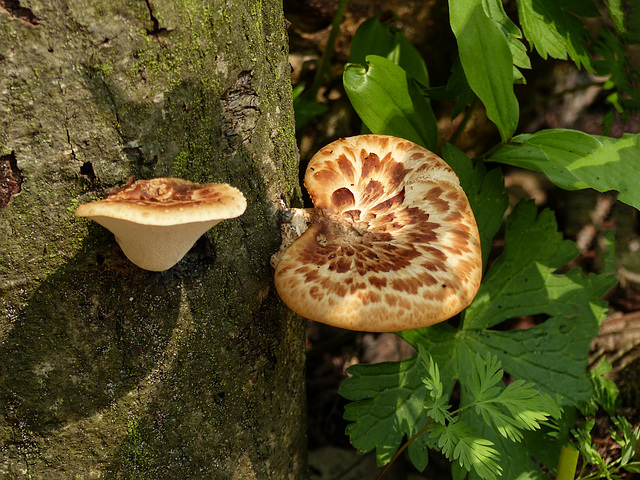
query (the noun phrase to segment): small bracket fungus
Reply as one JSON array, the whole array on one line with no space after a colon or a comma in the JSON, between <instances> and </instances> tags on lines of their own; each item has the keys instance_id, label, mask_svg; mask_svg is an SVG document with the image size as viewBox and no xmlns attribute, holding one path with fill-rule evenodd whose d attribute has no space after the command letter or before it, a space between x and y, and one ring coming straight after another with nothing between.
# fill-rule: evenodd
<instances>
[{"instance_id":1,"label":"small bracket fungus","mask_svg":"<svg viewBox=\"0 0 640 480\"><path fill-rule=\"evenodd\" d=\"M482 259L478 230L470 205L454 171L435 154L409 141L382 135L362 135L335 141L322 149L309 161L304 182L316 209L308 229L281 254L275 267L275 284L281 298L292 310L309 319L347 329L378 332L407 330L428 326L448 319L468 306L479 288L482 271Z\"/></svg>"},{"instance_id":2,"label":"small bracket fungus","mask_svg":"<svg viewBox=\"0 0 640 480\"><path fill-rule=\"evenodd\" d=\"M239 190L226 184L198 184L176 178L155 178L155 179L132 182L110 193L105 199L79 206L75 215L90 218L114 233L116 240L129 260L141 268L153 271L164 271L176 264L189 250L201 235L221 221L239 216L246 210L246 200Z\"/></svg>"}]
</instances>

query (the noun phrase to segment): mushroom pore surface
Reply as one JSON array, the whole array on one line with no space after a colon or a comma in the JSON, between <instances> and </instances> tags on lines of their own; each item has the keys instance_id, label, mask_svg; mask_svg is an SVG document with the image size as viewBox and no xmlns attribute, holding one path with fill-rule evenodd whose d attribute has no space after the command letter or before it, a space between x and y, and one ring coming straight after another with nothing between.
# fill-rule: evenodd
<instances>
[{"instance_id":1,"label":"mushroom pore surface","mask_svg":"<svg viewBox=\"0 0 640 480\"><path fill-rule=\"evenodd\" d=\"M305 184L316 209L315 220L304 234L289 246L276 266L275 283L282 300L293 310L309 319L344 328L367 331L398 331L423 327L446 320L468 306L478 290L481 278L482 262L479 236L475 220L467 199L453 170L435 154L409 141L382 135L363 135L335 141L322 149L311 159L305 174Z\"/></svg>"}]
</instances>

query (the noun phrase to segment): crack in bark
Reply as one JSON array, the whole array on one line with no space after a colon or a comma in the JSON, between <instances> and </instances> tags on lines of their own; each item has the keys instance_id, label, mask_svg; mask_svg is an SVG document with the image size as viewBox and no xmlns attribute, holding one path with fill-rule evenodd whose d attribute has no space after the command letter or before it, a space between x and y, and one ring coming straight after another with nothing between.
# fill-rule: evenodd
<instances>
[{"instance_id":1,"label":"crack in bark","mask_svg":"<svg viewBox=\"0 0 640 480\"><path fill-rule=\"evenodd\" d=\"M0 10L4 10L9 16L13 18L31 25L40 25L40 21L33 13L29 8L22 7L19 0L0 0Z\"/></svg>"},{"instance_id":2,"label":"crack in bark","mask_svg":"<svg viewBox=\"0 0 640 480\"><path fill-rule=\"evenodd\" d=\"M8 205L11 198L21 192L21 187L23 180L21 171L18 167L14 151L9 154L0 156L0 208L4 208Z\"/></svg>"},{"instance_id":3,"label":"crack in bark","mask_svg":"<svg viewBox=\"0 0 640 480\"><path fill-rule=\"evenodd\" d=\"M72 158L77 161L78 159L73 144L71 140L71 137L67 122L65 120L65 130L67 139L67 143L69 144L71 151ZM68 114L65 119L68 120Z\"/></svg>"},{"instance_id":4,"label":"crack in bark","mask_svg":"<svg viewBox=\"0 0 640 480\"><path fill-rule=\"evenodd\" d=\"M145 0L153 26L152 30L148 29L145 29L147 34L155 36L167 31L167 29L163 27L160 27L159 21L154 14L153 9L153 0Z\"/></svg>"}]
</instances>

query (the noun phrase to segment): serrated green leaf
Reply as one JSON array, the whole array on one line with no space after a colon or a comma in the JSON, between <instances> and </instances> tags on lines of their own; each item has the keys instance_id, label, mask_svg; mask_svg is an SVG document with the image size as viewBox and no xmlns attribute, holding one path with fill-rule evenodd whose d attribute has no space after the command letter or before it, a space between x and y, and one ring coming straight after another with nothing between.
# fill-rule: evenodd
<instances>
[{"instance_id":1,"label":"serrated green leaf","mask_svg":"<svg viewBox=\"0 0 640 480\"><path fill-rule=\"evenodd\" d=\"M586 276L576 269L561 275L557 271L578 253L573 243L563 240L551 211L538 212L533 202L525 202L515 207L507 221L504 250L488 271L478 296L467 310L461 325L457 329L446 322L423 329L402 332L398 334L418 349L418 357L403 362L378 365L358 365L349 370L356 376L346 380L341 393L356 404L358 410L349 407L345 417L353 423L348 427L352 442L359 450L376 449L379 461L388 460L397 449L403 437L410 438L427 425L427 439L419 437L409 448L411 461L422 468L426 463L424 447L434 445L454 455L456 447L456 428L467 428L470 438L490 440L498 451L509 451L499 462L507 479L543 479L540 468L530 459L536 455L535 437L525 434L521 443L516 443L518 432L536 428L550 415L559 415L558 400L566 410L592 395L592 387L586 371L589 345L607 311L600 299L616 280L609 275L611 258L607 257L607 274ZM481 164L473 166L468 157L451 148L446 148L453 168L457 171L472 203L482 204L482 193L475 198L474 188L484 183L489 175ZM460 385L461 407L468 405L478 396L487 397L480 409L468 408L457 414L442 404L450 416L441 418L442 423L427 423L435 398L448 399L456 382ZM547 320L530 329L501 331L492 328L508 318L538 314L549 316ZM510 386L503 387L497 369L502 369L516 379ZM477 366L478 358L491 358L483 369ZM464 478L459 467L453 467L454 478ZM483 377L473 385L472 372ZM479 478L473 466L468 478ZM545 453L545 460L554 457Z\"/></svg>"},{"instance_id":2,"label":"serrated green leaf","mask_svg":"<svg viewBox=\"0 0 640 480\"><path fill-rule=\"evenodd\" d=\"M451 415L449 411L451 407L447 402L448 398L445 393L440 377L439 368L430 355L423 348L419 348L418 358L420 359L423 372L422 381L428 393L424 403L425 414L432 419L435 423L444 424L452 419Z\"/></svg>"},{"instance_id":3,"label":"serrated green leaf","mask_svg":"<svg viewBox=\"0 0 640 480\"><path fill-rule=\"evenodd\" d=\"M544 210L538 215L534 202L524 202L519 204L508 218L505 233L505 250L491 267L472 304L466 311L465 329L482 329L494 326L505 320L525 315L534 315L542 313L553 315L565 313L568 308L550 301L550 294L560 295L565 292L550 290L559 278L554 277L553 272L566 264L578 255L578 251L574 243L564 239L558 230L552 211Z\"/></svg>"},{"instance_id":4,"label":"serrated green leaf","mask_svg":"<svg viewBox=\"0 0 640 480\"><path fill-rule=\"evenodd\" d=\"M519 17L525 37L532 43L542 58L546 59L548 55L558 59L566 59L568 55L579 67L583 66L592 71L591 57L587 48L588 42L588 33L582 21L571 12L570 8L575 7L574 3L560 0L519 0L517 4ZM584 3L594 3L589 0L584 0ZM591 7L582 7L586 11Z\"/></svg>"},{"instance_id":5,"label":"serrated green leaf","mask_svg":"<svg viewBox=\"0 0 640 480\"><path fill-rule=\"evenodd\" d=\"M485 13L493 21L500 26L507 39L512 56L514 77L514 81L524 81L524 77L518 68L531 68L531 64L527 52L525 45L521 42L522 34L520 30L511 20L507 15L505 11L501 0L483 0L482 2Z\"/></svg>"},{"instance_id":6,"label":"serrated green leaf","mask_svg":"<svg viewBox=\"0 0 640 480\"><path fill-rule=\"evenodd\" d=\"M473 164L472 160L464 153L451 144L446 144L442 150L442 157L457 175L466 194L475 217L479 232L483 257L483 265L487 265L488 257L492 240L500 227L509 204L508 196L504 190L504 180L500 169L493 169L487 172L486 167L481 163Z\"/></svg>"},{"instance_id":7,"label":"serrated green leaf","mask_svg":"<svg viewBox=\"0 0 640 480\"><path fill-rule=\"evenodd\" d=\"M508 140L516 129L519 115L519 106L513 90L513 60L508 41L498 25L486 16L480 0L449 0L450 23L457 41L460 60L470 87L485 106L488 118L495 123L503 140Z\"/></svg>"},{"instance_id":8,"label":"serrated green leaf","mask_svg":"<svg viewBox=\"0 0 640 480\"><path fill-rule=\"evenodd\" d=\"M500 455L491 441L481 438L475 437L472 430L461 421L450 422L447 426L437 425L431 432L431 436L437 438L438 446L449 460L455 461L467 471L475 471L480 478L487 480L496 480L503 468L496 462Z\"/></svg>"},{"instance_id":9,"label":"serrated green leaf","mask_svg":"<svg viewBox=\"0 0 640 480\"><path fill-rule=\"evenodd\" d=\"M472 375L461 376L461 380L467 385L474 410L488 425L493 425L502 436L514 442L519 441L523 438L522 430L535 430L540 427L540 423L546 420L551 416L559 416L560 412L557 406L550 397L541 394L530 384L526 384L521 380L516 380L504 388L502 381L504 373L496 356L488 355L485 359L476 354L476 359L470 370Z\"/></svg>"},{"instance_id":10,"label":"serrated green leaf","mask_svg":"<svg viewBox=\"0 0 640 480\"><path fill-rule=\"evenodd\" d=\"M490 156L489 160L539 171L545 173L554 184L569 190L592 188L601 192L615 190L619 192L618 199L640 210L640 141L640 134L626 134L618 139L603 136L589 135L575 130L544 130L535 134L514 136L510 145L505 145Z\"/></svg>"},{"instance_id":11,"label":"serrated green leaf","mask_svg":"<svg viewBox=\"0 0 640 480\"><path fill-rule=\"evenodd\" d=\"M471 373L468 385L474 403L480 403L484 401L489 401L493 399L500 393L500 389L495 386L501 382L504 373L501 369L501 364L496 356L490 355L484 360L478 354L473 366L477 368L470 369Z\"/></svg>"},{"instance_id":12,"label":"serrated green leaf","mask_svg":"<svg viewBox=\"0 0 640 480\"><path fill-rule=\"evenodd\" d=\"M347 370L353 376L342 382L338 393L347 399L355 401L345 407L344 418L354 423L348 425L346 432L349 436L354 447L360 451L367 452L375 449L378 464L382 465L389 462L399 447L405 434L411 436L421 427L419 422L422 416L426 390L422 385L420 372L415 358L403 362L372 365L354 365Z\"/></svg>"},{"instance_id":13,"label":"serrated green leaf","mask_svg":"<svg viewBox=\"0 0 640 480\"><path fill-rule=\"evenodd\" d=\"M604 357L593 369L589 370L589 376L592 383L595 395L590 399L585 407L581 409L585 415L596 415L598 409L601 407L611 416L619 407L619 392L618 388L614 382L604 376L611 371L612 367Z\"/></svg>"},{"instance_id":14,"label":"serrated green leaf","mask_svg":"<svg viewBox=\"0 0 640 480\"><path fill-rule=\"evenodd\" d=\"M431 150L435 150L437 146L437 123L429 102L415 83L402 68L392 61L380 56L371 55L367 57L368 67L351 63L346 66L343 76L343 82L348 98L362 121L372 133L393 135L410 140Z\"/></svg>"},{"instance_id":15,"label":"serrated green leaf","mask_svg":"<svg viewBox=\"0 0 640 480\"><path fill-rule=\"evenodd\" d=\"M622 447L619 460L621 466L627 465L634 459L638 459L638 444L640 435L640 431L638 428L634 429L630 422L626 418L619 416L613 416L611 418L619 433L615 431L612 432L612 439Z\"/></svg>"}]
</instances>

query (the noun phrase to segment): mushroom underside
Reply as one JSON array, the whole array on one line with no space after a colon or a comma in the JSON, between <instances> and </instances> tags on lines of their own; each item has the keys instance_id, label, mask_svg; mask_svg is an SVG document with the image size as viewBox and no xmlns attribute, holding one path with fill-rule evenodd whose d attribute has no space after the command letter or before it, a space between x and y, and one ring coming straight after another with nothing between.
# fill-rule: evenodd
<instances>
[{"instance_id":1,"label":"mushroom underside","mask_svg":"<svg viewBox=\"0 0 640 480\"><path fill-rule=\"evenodd\" d=\"M107 217L91 217L98 223L113 232L117 242L128 259L137 266L146 270L155 271L164 271L172 267L181 260L184 256L193 246L200 236L220 222L220 220L214 220L170 226L144 225Z\"/></svg>"}]
</instances>

